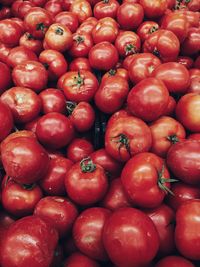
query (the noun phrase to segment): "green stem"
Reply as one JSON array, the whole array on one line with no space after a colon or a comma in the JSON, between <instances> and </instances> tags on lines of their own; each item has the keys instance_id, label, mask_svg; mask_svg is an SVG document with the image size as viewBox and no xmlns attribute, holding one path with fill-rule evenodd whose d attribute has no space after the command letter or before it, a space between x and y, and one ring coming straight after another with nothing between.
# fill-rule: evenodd
<instances>
[{"instance_id":1,"label":"green stem","mask_svg":"<svg viewBox=\"0 0 200 267\"><path fill-rule=\"evenodd\" d=\"M83 173L88 173L88 172L90 173L95 171L96 169L96 165L95 165L90 157L86 157L88 158L83 158L85 159L81 160L80 164L81 170Z\"/></svg>"}]
</instances>

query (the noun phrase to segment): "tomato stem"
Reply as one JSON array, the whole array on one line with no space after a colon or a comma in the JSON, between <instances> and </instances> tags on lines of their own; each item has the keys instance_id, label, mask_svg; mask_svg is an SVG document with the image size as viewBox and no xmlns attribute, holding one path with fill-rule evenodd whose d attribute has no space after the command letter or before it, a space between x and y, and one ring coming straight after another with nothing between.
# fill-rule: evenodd
<instances>
[{"instance_id":1,"label":"tomato stem","mask_svg":"<svg viewBox=\"0 0 200 267\"><path fill-rule=\"evenodd\" d=\"M168 140L173 144L175 144L180 141L176 135L174 134L175 135L171 135L167 137L167 141Z\"/></svg>"},{"instance_id":2,"label":"tomato stem","mask_svg":"<svg viewBox=\"0 0 200 267\"><path fill-rule=\"evenodd\" d=\"M70 101L66 101L66 107L68 116L72 114L73 111L77 105L75 102Z\"/></svg>"},{"instance_id":3,"label":"tomato stem","mask_svg":"<svg viewBox=\"0 0 200 267\"><path fill-rule=\"evenodd\" d=\"M115 76L115 75L117 72L118 71L114 69L110 69L108 73L109 73L110 76Z\"/></svg>"},{"instance_id":4,"label":"tomato stem","mask_svg":"<svg viewBox=\"0 0 200 267\"><path fill-rule=\"evenodd\" d=\"M79 44L84 42L84 37L80 36L79 34L75 39L75 40L77 44L78 46Z\"/></svg>"},{"instance_id":5,"label":"tomato stem","mask_svg":"<svg viewBox=\"0 0 200 267\"><path fill-rule=\"evenodd\" d=\"M152 26L149 31L150 35L151 34L159 29L158 28L157 26Z\"/></svg>"},{"instance_id":6,"label":"tomato stem","mask_svg":"<svg viewBox=\"0 0 200 267\"><path fill-rule=\"evenodd\" d=\"M156 47L152 53L154 53L152 54L158 57L159 58L160 57L160 53Z\"/></svg>"},{"instance_id":7,"label":"tomato stem","mask_svg":"<svg viewBox=\"0 0 200 267\"><path fill-rule=\"evenodd\" d=\"M122 147L124 146L127 151L131 157L130 146L130 142L128 138L125 134L122 133L112 138L112 141L117 143L121 143L120 144L118 148L119 154L122 153L120 152ZM117 140L113 140L115 138L117 138Z\"/></svg>"},{"instance_id":8,"label":"tomato stem","mask_svg":"<svg viewBox=\"0 0 200 267\"><path fill-rule=\"evenodd\" d=\"M36 30L39 31L40 30L44 33L45 32L45 28L47 28L47 27L44 23L40 23L36 25Z\"/></svg>"},{"instance_id":9,"label":"tomato stem","mask_svg":"<svg viewBox=\"0 0 200 267\"><path fill-rule=\"evenodd\" d=\"M26 33L26 36L28 40L34 40L35 39L32 34L28 33Z\"/></svg>"},{"instance_id":10,"label":"tomato stem","mask_svg":"<svg viewBox=\"0 0 200 267\"><path fill-rule=\"evenodd\" d=\"M96 169L96 165L95 165L90 157L86 157L88 158L84 158L82 161L81 159L80 166L83 173L92 172L94 172Z\"/></svg>"},{"instance_id":11,"label":"tomato stem","mask_svg":"<svg viewBox=\"0 0 200 267\"><path fill-rule=\"evenodd\" d=\"M168 193L174 196L174 193L164 184L166 183L170 183L179 181L176 179L168 179L163 176L165 167L164 165L164 163L160 172L158 172L158 184L159 188L165 192L166 194Z\"/></svg>"},{"instance_id":12,"label":"tomato stem","mask_svg":"<svg viewBox=\"0 0 200 267\"><path fill-rule=\"evenodd\" d=\"M128 44L125 46L125 50L126 56L128 55L138 53L136 51L136 47L132 44Z\"/></svg>"},{"instance_id":13,"label":"tomato stem","mask_svg":"<svg viewBox=\"0 0 200 267\"><path fill-rule=\"evenodd\" d=\"M84 80L81 76L79 70L78 72L78 76L75 76L74 79L74 85L77 85L79 89L84 83Z\"/></svg>"},{"instance_id":14,"label":"tomato stem","mask_svg":"<svg viewBox=\"0 0 200 267\"><path fill-rule=\"evenodd\" d=\"M104 5L105 4L109 3L109 0L103 0Z\"/></svg>"},{"instance_id":15,"label":"tomato stem","mask_svg":"<svg viewBox=\"0 0 200 267\"><path fill-rule=\"evenodd\" d=\"M60 27L57 27L57 29L55 31L56 34L59 35L63 35L64 34L64 30Z\"/></svg>"}]
</instances>

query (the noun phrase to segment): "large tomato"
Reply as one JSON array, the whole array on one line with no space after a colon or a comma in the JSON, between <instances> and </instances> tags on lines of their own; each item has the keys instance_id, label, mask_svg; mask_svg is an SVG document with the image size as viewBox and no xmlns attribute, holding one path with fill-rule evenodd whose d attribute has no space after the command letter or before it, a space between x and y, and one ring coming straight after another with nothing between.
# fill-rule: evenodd
<instances>
[{"instance_id":1,"label":"large tomato","mask_svg":"<svg viewBox=\"0 0 200 267\"><path fill-rule=\"evenodd\" d=\"M22 46L23 46L34 52L35 54L39 55L42 50L43 50L42 41L38 39L35 39L30 33L26 32L21 36L21 37L19 41L19 45Z\"/></svg>"},{"instance_id":2,"label":"large tomato","mask_svg":"<svg viewBox=\"0 0 200 267\"><path fill-rule=\"evenodd\" d=\"M6 46L13 47L17 45L18 45L19 40L23 32L22 31L21 27L14 21L10 19L0 20L0 29L1 27L0 36L0 42L6 45Z\"/></svg>"},{"instance_id":3,"label":"large tomato","mask_svg":"<svg viewBox=\"0 0 200 267\"><path fill-rule=\"evenodd\" d=\"M100 19L106 17L110 17L115 18L117 14L118 9L120 5L119 5L118 1L114 0L102 0L102 1L97 2L93 9L94 15L97 19Z\"/></svg>"},{"instance_id":4,"label":"large tomato","mask_svg":"<svg viewBox=\"0 0 200 267\"><path fill-rule=\"evenodd\" d=\"M87 19L87 18L92 17L92 10L91 6L89 2L85 0L76 0L71 2L73 3L70 6L69 12L70 11L75 14L76 14L78 18L80 23L81 23Z\"/></svg>"},{"instance_id":5,"label":"large tomato","mask_svg":"<svg viewBox=\"0 0 200 267\"><path fill-rule=\"evenodd\" d=\"M152 19L158 18L162 16L166 10L168 6L168 4L167 0L161 0L163 1L157 0L152 1L146 0L140 0L139 2L142 6L143 7L145 16Z\"/></svg>"},{"instance_id":6,"label":"large tomato","mask_svg":"<svg viewBox=\"0 0 200 267\"><path fill-rule=\"evenodd\" d=\"M183 267L195 267L194 264L185 258L180 256L170 256L166 257L160 260L155 266L156 267L169 267L167 266L176 267L178 266Z\"/></svg>"},{"instance_id":7,"label":"large tomato","mask_svg":"<svg viewBox=\"0 0 200 267\"><path fill-rule=\"evenodd\" d=\"M8 136L11 131L13 127L13 116L11 111L9 107L1 101L0 102L0 142L6 138L6 136Z\"/></svg>"},{"instance_id":8,"label":"large tomato","mask_svg":"<svg viewBox=\"0 0 200 267\"><path fill-rule=\"evenodd\" d=\"M93 40L91 35L87 33L80 34L76 33L74 33L73 36L73 42L71 47L69 51L70 55L73 57L87 57L89 52L93 45Z\"/></svg>"},{"instance_id":9,"label":"large tomato","mask_svg":"<svg viewBox=\"0 0 200 267\"><path fill-rule=\"evenodd\" d=\"M72 33L76 32L77 29L79 25L79 23L77 15L71 12L67 11L62 11L64 12L59 12L55 17L55 22L58 23L63 24L61 25L67 26Z\"/></svg>"},{"instance_id":10,"label":"large tomato","mask_svg":"<svg viewBox=\"0 0 200 267\"><path fill-rule=\"evenodd\" d=\"M11 84L11 72L9 68L5 63L1 62L0 63L0 78L1 76L0 83L0 94L6 90L7 89L8 89Z\"/></svg>"}]
</instances>

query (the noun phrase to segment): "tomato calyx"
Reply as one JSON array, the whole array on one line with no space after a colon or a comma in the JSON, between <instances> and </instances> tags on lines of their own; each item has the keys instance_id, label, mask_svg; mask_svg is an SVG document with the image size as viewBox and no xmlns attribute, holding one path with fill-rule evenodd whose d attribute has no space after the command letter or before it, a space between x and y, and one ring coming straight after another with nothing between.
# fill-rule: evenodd
<instances>
[{"instance_id":1,"label":"tomato calyx","mask_svg":"<svg viewBox=\"0 0 200 267\"><path fill-rule=\"evenodd\" d=\"M160 57L160 53L156 47L152 53L154 55L158 57L159 58Z\"/></svg>"},{"instance_id":2,"label":"tomato calyx","mask_svg":"<svg viewBox=\"0 0 200 267\"><path fill-rule=\"evenodd\" d=\"M96 169L96 165L95 165L90 157L86 157L88 158L83 158L85 159L81 160L80 164L81 170L83 173L88 173L88 172L90 173L95 171Z\"/></svg>"},{"instance_id":3,"label":"tomato calyx","mask_svg":"<svg viewBox=\"0 0 200 267\"><path fill-rule=\"evenodd\" d=\"M148 71L150 74L154 71L155 67L152 65L148 67Z\"/></svg>"},{"instance_id":4,"label":"tomato calyx","mask_svg":"<svg viewBox=\"0 0 200 267\"><path fill-rule=\"evenodd\" d=\"M60 27L57 27L55 31L55 34L58 35L63 35L64 34L64 30Z\"/></svg>"},{"instance_id":5,"label":"tomato calyx","mask_svg":"<svg viewBox=\"0 0 200 267\"><path fill-rule=\"evenodd\" d=\"M44 34L45 32L45 28L47 28L47 26L43 23L38 23L36 26L36 30L38 31L41 30Z\"/></svg>"},{"instance_id":6,"label":"tomato calyx","mask_svg":"<svg viewBox=\"0 0 200 267\"><path fill-rule=\"evenodd\" d=\"M31 190L35 188L36 184L34 183L32 184L24 184L22 185L23 189L31 191Z\"/></svg>"},{"instance_id":7,"label":"tomato calyx","mask_svg":"<svg viewBox=\"0 0 200 267\"><path fill-rule=\"evenodd\" d=\"M178 136L174 134L174 135L167 136L167 140L171 142L173 144L175 144L180 141L178 137L176 137Z\"/></svg>"},{"instance_id":8,"label":"tomato calyx","mask_svg":"<svg viewBox=\"0 0 200 267\"><path fill-rule=\"evenodd\" d=\"M110 69L108 73L110 76L115 76L117 72L115 69Z\"/></svg>"},{"instance_id":9,"label":"tomato calyx","mask_svg":"<svg viewBox=\"0 0 200 267\"><path fill-rule=\"evenodd\" d=\"M79 71L78 73L78 74L79 75L74 77L74 81L73 85L79 86L77 87L80 88L83 84L84 86L84 80L81 76Z\"/></svg>"},{"instance_id":10,"label":"tomato calyx","mask_svg":"<svg viewBox=\"0 0 200 267\"><path fill-rule=\"evenodd\" d=\"M121 153L121 148L124 147L125 147L125 148L130 156L131 156L130 147L130 143L129 138L124 134L122 133L116 136L111 139L114 142L119 143L118 150L120 155ZM113 139L118 138L115 140Z\"/></svg>"},{"instance_id":11,"label":"tomato calyx","mask_svg":"<svg viewBox=\"0 0 200 267\"><path fill-rule=\"evenodd\" d=\"M79 34L75 39L75 40L77 44L78 46L79 44L84 42L84 37L80 36Z\"/></svg>"},{"instance_id":12,"label":"tomato calyx","mask_svg":"<svg viewBox=\"0 0 200 267\"><path fill-rule=\"evenodd\" d=\"M125 54L126 56L132 54L136 54L137 53L136 48L133 44L127 44L125 47Z\"/></svg>"},{"instance_id":13,"label":"tomato calyx","mask_svg":"<svg viewBox=\"0 0 200 267\"><path fill-rule=\"evenodd\" d=\"M26 36L27 40L35 40L35 39L32 34L28 33L26 33Z\"/></svg>"},{"instance_id":14,"label":"tomato calyx","mask_svg":"<svg viewBox=\"0 0 200 267\"><path fill-rule=\"evenodd\" d=\"M164 170L165 166L163 164L161 171L158 172L158 184L159 188L165 192L166 194L168 193L174 196L174 193L164 184L166 183L170 183L179 181L176 179L167 179L163 176L164 172Z\"/></svg>"},{"instance_id":15,"label":"tomato calyx","mask_svg":"<svg viewBox=\"0 0 200 267\"><path fill-rule=\"evenodd\" d=\"M66 101L66 105L67 113L68 116L72 114L73 111L77 105L75 102L70 101Z\"/></svg>"},{"instance_id":16,"label":"tomato calyx","mask_svg":"<svg viewBox=\"0 0 200 267\"><path fill-rule=\"evenodd\" d=\"M103 0L104 5L105 4L109 3L109 0Z\"/></svg>"},{"instance_id":17,"label":"tomato calyx","mask_svg":"<svg viewBox=\"0 0 200 267\"><path fill-rule=\"evenodd\" d=\"M158 27L156 26L152 26L149 31L150 35L151 34L158 30Z\"/></svg>"}]
</instances>

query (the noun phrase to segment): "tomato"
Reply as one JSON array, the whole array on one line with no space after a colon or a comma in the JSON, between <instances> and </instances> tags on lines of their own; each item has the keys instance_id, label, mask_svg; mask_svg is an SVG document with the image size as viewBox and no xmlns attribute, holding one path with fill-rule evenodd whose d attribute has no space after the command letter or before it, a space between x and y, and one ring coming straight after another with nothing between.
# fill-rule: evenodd
<instances>
[{"instance_id":1,"label":"tomato","mask_svg":"<svg viewBox=\"0 0 200 267\"><path fill-rule=\"evenodd\" d=\"M188 88L187 92L190 93L198 93L199 95L200 89L200 76L198 77L191 78L190 82L190 86Z\"/></svg>"},{"instance_id":2,"label":"tomato","mask_svg":"<svg viewBox=\"0 0 200 267\"><path fill-rule=\"evenodd\" d=\"M93 40L91 35L87 33L80 34L76 33L74 33L73 36L73 42L71 48L70 47L69 54L73 57L87 57L89 52L93 45Z\"/></svg>"},{"instance_id":3,"label":"tomato","mask_svg":"<svg viewBox=\"0 0 200 267\"><path fill-rule=\"evenodd\" d=\"M199 132L200 130L200 126L199 122L200 120L199 111L199 107L200 95L196 93L188 93L181 97L181 98L178 102L176 108L176 117L179 122L187 129L193 132Z\"/></svg>"},{"instance_id":4,"label":"tomato","mask_svg":"<svg viewBox=\"0 0 200 267\"><path fill-rule=\"evenodd\" d=\"M193 59L189 58L191 57L185 56L179 56L177 59L177 63L184 65L187 69L193 68L192 67L194 62Z\"/></svg>"},{"instance_id":5,"label":"tomato","mask_svg":"<svg viewBox=\"0 0 200 267\"><path fill-rule=\"evenodd\" d=\"M22 87L13 87L5 91L1 96L1 101L8 105L12 112L13 116L15 122L20 123L24 123L29 122L34 119L39 115L41 108L41 101L39 97L35 92L28 88Z\"/></svg>"},{"instance_id":6,"label":"tomato","mask_svg":"<svg viewBox=\"0 0 200 267\"><path fill-rule=\"evenodd\" d=\"M11 8L10 7L2 6L0 12L0 20L6 19L11 17L12 13L11 12Z\"/></svg>"},{"instance_id":7,"label":"tomato","mask_svg":"<svg viewBox=\"0 0 200 267\"><path fill-rule=\"evenodd\" d=\"M159 239L158 234L154 225L150 218L145 214L141 211L136 209L127 207L119 209L113 212L106 222L103 231L103 242L106 250L109 256L113 263L120 267L127 267L140 266L149 263L155 256L158 250L159 246Z\"/></svg>"},{"instance_id":8,"label":"tomato","mask_svg":"<svg viewBox=\"0 0 200 267\"><path fill-rule=\"evenodd\" d=\"M5 182L2 191L2 204L5 210L12 214L13 215L19 217L30 215L32 214L35 207L38 202L42 197L43 195L42 191L39 186L35 184L29 185L23 185L16 183L13 179L8 177L9 176L5 176Z\"/></svg>"},{"instance_id":9,"label":"tomato","mask_svg":"<svg viewBox=\"0 0 200 267\"><path fill-rule=\"evenodd\" d=\"M70 6L69 12L70 11L75 14L76 14L78 18L80 23L81 23L87 19L87 18L92 17L92 10L91 6L89 2L85 0L76 0L71 2L73 3Z\"/></svg>"},{"instance_id":10,"label":"tomato","mask_svg":"<svg viewBox=\"0 0 200 267\"><path fill-rule=\"evenodd\" d=\"M186 133L184 127L177 121L174 118L166 116L162 116L162 117L152 123L150 126L152 137L152 142L151 151L157 155L164 158L166 155L169 149L172 145L185 139L186 137Z\"/></svg>"},{"instance_id":11,"label":"tomato","mask_svg":"<svg viewBox=\"0 0 200 267\"><path fill-rule=\"evenodd\" d=\"M80 214L76 220L73 227L73 236L75 243L75 244L80 251L86 255L93 259L100 260L107 260L107 255L103 245L102 234L104 225L110 214L110 211L104 208L100 208L99 207L95 208L91 208L87 209Z\"/></svg>"},{"instance_id":12,"label":"tomato","mask_svg":"<svg viewBox=\"0 0 200 267\"><path fill-rule=\"evenodd\" d=\"M52 112L47 114L46 114L41 117L37 124L36 130L36 134L39 141L47 147L55 149L58 149L63 147L67 145L73 139L74 135L74 129L72 124L68 118L62 114L57 112Z\"/></svg>"},{"instance_id":13,"label":"tomato","mask_svg":"<svg viewBox=\"0 0 200 267\"><path fill-rule=\"evenodd\" d=\"M137 85L132 88L128 95L127 101L128 105L128 107L131 113L136 116L147 122L156 120L157 119L162 115L168 105L169 95L167 88L162 81L156 78L146 78L138 83Z\"/></svg>"},{"instance_id":14,"label":"tomato","mask_svg":"<svg viewBox=\"0 0 200 267\"><path fill-rule=\"evenodd\" d=\"M55 81L66 72L67 72L68 66L68 64L65 58L61 53L56 50L48 49L46 49L41 52L39 56L39 61L44 65L48 72L48 74L49 80L54 81Z\"/></svg>"},{"instance_id":15,"label":"tomato","mask_svg":"<svg viewBox=\"0 0 200 267\"><path fill-rule=\"evenodd\" d=\"M108 187L108 182L104 170L100 165L96 164L89 158L85 158L80 162L75 163L67 173L66 175L65 182L66 191L69 197L76 203L83 206L88 205L94 204L102 199L106 192Z\"/></svg>"},{"instance_id":16,"label":"tomato","mask_svg":"<svg viewBox=\"0 0 200 267\"><path fill-rule=\"evenodd\" d=\"M36 6L44 6L47 1L48 0L28 0L30 1Z\"/></svg>"},{"instance_id":17,"label":"tomato","mask_svg":"<svg viewBox=\"0 0 200 267\"><path fill-rule=\"evenodd\" d=\"M137 33L141 40L141 42L144 42L151 34L159 29L159 24L157 22L153 21L144 21L144 22L140 24L137 30Z\"/></svg>"},{"instance_id":18,"label":"tomato","mask_svg":"<svg viewBox=\"0 0 200 267\"><path fill-rule=\"evenodd\" d=\"M200 144L198 141L194 140L184 140L186 141L179 142L173 145L169 150L167 156L167 165L173 174L182 181L187 183L190 184L198 184L199 180L199 169L200 162L199 159L200 148Z\"/></svg>"},{"instance_id":19,"label":"tomato","mask_svg":"<svg viewBox=\"0 0 200 267\"><path fill-rule=\"evenodd\" d=\"M78 215L78 212L76 207L72 202L67 199L62 197L52 196L48 196L43 198L42 198L37 204L34 210L34 215L36 215L46 221L54 228L58 231L60 237L64 237L70 231L73 224L75 220Z\"/></svg>"},{"instance_id":20,"label":"tomato","mask_svg":"<svg viewBox=\"0 0 200 267\"><path fill-rule=\"evenodd\" d=\"M181 182L180 182L172 185L171 190L173 191L174 195L168 195L167 199L167 203L170 207L176 211L177 211L182 204L189 200L194 199L199 199L200 197L200 190L198 187L191 185L186 184Z\"/></svg>"},{"instance_id":21,"label":"tomato","mask_svg":"<svg viewBox=\"0 0 200 267\"><path fill-rule=\"evenodd\" d=\"M32 34L32 36L39 39L43 39L46 32L49 26L52 24L53 20L51 14L46 10L40 7L36 7L38 6L31 8L24 18L24 24L25 30L31 34Z\"/></svg>"},{"instance_id":22,"label":"tomato","mask_svg":"<svg viewBox=\"0 0 200 267\"><path fill-rule=\"evenodd\" d=\"M12 67L13 68L19 64L24 63L26 61L30 60L34 61L38 61L38 58L34 52L27 48L23 46L17 46L13 48L12 48L9 53L7 58L7 62L8 66Z\"/></svg>"},{"instance_id":23,"label":"tomato","mask_svg":"<svg viewBox=\"0 0 200 267\"><path fill-rule=\"evenodd\" d=\"M29 265L33 267L48 267L53 259L53 254L57 244L58 240L58 236L56 230L54 229L48 224L37 216L29 216L21 219L12 224L9 229L4 240L4 245L1 249L1 263L2 267L14 267L12 266L24 267Z\"/></svg>"},{"instance_id":24,"label":"tomato","mask_svg":"<svg viewBox=\"0 0 200 267\"><path fill-rule=\"evenodd\" d=\"M136 54L136 56L132 59L128 69L129 73L130 80L135 84L146 78L150 77L153 70L161 64L161 62L157 57L150 53L139 53L141 54Z\"/></svg>"},{"instance_id":25,"label":"tomato","mask_svg":"<svg viewBox=\"0 0 200 267\"><path fill-rule=\"evenodd\" d=\"M121 68L113 69L112 69L108 71L101 77L101 81L102 81L108 78L108 77L115 76L119 76L127 80L128 82L129 80L128 72L125 68L119 67Z\"/></svg>"},{"instance_id":26,"label":"tomato","mask_svg":"<svg viewBox=\"0 0 200 267\"><path fill-rule=\"evenodd\" d=\"M115 18L117 14L118 9L120 5L119 5L118 1L114 0L103 0L96 3L93 9L94 15L97 19L99 19L107 17Z\"/></svg>"},{"instance_id":27,"label":"tomato","mask_svg":"<svg viewBox=\"0 0 200 267\"><path fill-rule=\"evenodd\" d=\"M150 52L159 57L163 62L167 62L176 61L176 60L178 56L180 47L180 43L177 37L173 32L166 30L161 29L154 32L145 40L143 47L144 52Z\"/></svg>"},{"instance_id":28,"label":"tomato","mask_svg":"<svg viewBox=\"0 0 200 267\"><path fill-rule=\"evenodd\" d=\"M196 11L200 11L200 5L199 1L195 0L190 1L187 5L188 9L195 12Z\"/></svg>"},{"instance_id":29,"label":"tomato","mask_svg":"<svg viewBox=\"0 0 200 267\"><path fill-rule=\"evenodd\" d=\"M84 139L80 138L74 138L71 143L68 145L66 153L67 154L67 158L72 161L75 162L81 161L83 159L89 156L94 150L93 145L88 141Z\"/></svg>"},{"instance_id":30,"label":"tomato","mask_svg":"<svg viewBox=\"0 0 200 267\"><path fill-rule=\"evenodd\" d=\"M200 28L190 28L187 37L183 43L181 49L182 54L185 55L189 55L189 56L197 54L200 50Z\"/></svg>"},{"instance_id":31,"label":"tomato","mask_svg":"<svg viewBox=\"0 0 200 267\"><path fill-rule=\"evenodd\" d=\"M63 52L67 50L71 47L72 43L72 34L68 27L63 25L60 23L54 23L52 24L51 24L47 31L46 31L44 39L45 44L49 50L50 49L51 49L59 51L59 52Z\"/></svg>"},{"instance_id":32,"label":"tomato","mask_svg":"<svg viewBox=\"0 0 200 267\"><path fill-rule=\"evenodd\" d=\"M24 17L31 8L35 6L34 5L33 3L29 1L17 0L18 1L14 1L11 7L12 15L13 13L14 17L18 17L22 19L24 18Z\"/></svg>"},{"instance_id":33,"label":"tomato","mask_svg":"<svg viewBox=\"0 0 200 267\"><path fill-rule=\"evenodd\" d=\"M77 15L71 12L67 11L62 11L64 12L59 12L55 17L55 23L59 23L67 27L68 27L68 28L72 33L76 32L77 29L79 25L79 23Z\"/></svg>"},{"instance_id":34,"label":"tomato","mask_svg":"<svg viewBox=\"0 0 200 267\"><path fill-rule=\"evenodd\" d=\"M189 23L189 27L198 27L199 25L199 20L200 16L199 12L196 12L190 11L186 9L179 9L181 10L176 10L173 12L180 14L182 14L182 16L186 16L187 20Z\"/></svg>"},{"instance_id":35,"label":"tomato","mask_svg":"<svg viewBox=\"0 0 200 267\"><path fill-rule=\"evenodd\" d=\"M116 118L110 119L107 126L105 136L105 148L108 154L109 154L115 159L123 162L128 160L129 158L138 153L147 151L151 148L152 139L150 130L146 123L145 123L140 119L127 114L123 116L119 116Z\"/></svg>"},{"instance_id":36,"label":"tomato","mask_svg":"<svg viewBox=\"0 0 200 267\"><path fill-rule=\"evenodd\" d=\"M71 254L70 257L68 257L66 262L64 266L65 267L100 267L100 265L95 261L90 258L79 252L78 252Z\"/></svg>"},{"instance_id":37,"label":"tomato","mask_svg":"<svg viewBox=\"0 0 200 267\"><path fill-rule=\"evenodd\" d=\"M40 180L40 185L44 192L48 194L48 195L61 196L66 194L64 183L66 173L72 165L72 161L71 161L68 159L61 156L55 158L51 158L51 159L48 170L44 177Z\"/></svg>"},{"instance_id":38,"label":"tomato","mask_svg":"<svg viewBox=\"0 0 200 267\"><path fill-rule=\"evenodd\" d=\"M195 260L199 260L200 258L198 251L199 253L199 244L200 234L199 236L200 222L199 218L200 216L199 210L200 204L200 200L196 199L198 200L190 200L181 205L176 214L175 240L176 246L179 252L184 256L189 259Z\"/></svg>"},{"instance_id":39,"label":"tomato","mask_svg":"<svg viewBox=\"0 0 200 267\"><path fill-rule=\"evenodd\" d=\"M200 56L198 56L195 61L194 63L194 67L200 69Z\"/></svg>"},{"instance_id":40,"label":"tomato","mask_svg":"<svg viewBox=\"0 0 200 267\"><path fill-rule=\"evenodd\" d=\"M7 64L7 57L11 49L12 48L8 47L4 44L0 42L0 58L1 62Z\"/></svg>"},{"instance_id":41,"label":"tomato","mask_svg":"<svg viewBox=\"0 0 200 267\"><path fill-rule=\"evenodd\" d=\"M26 32L20 37L19 41L19 45L21 46L25 46L23 47L27 48L33 52L37 55L39 55L42 50L43 49L41 40L35 39L30 33Z\"/></svg>"},{"instance_id":42,"label":"tomato","mask_svg":"<svg viewBox=\"0 0 200 267\"><path fill-rule=\"evenodd\" d=\"M13 118L12 113L9 107L1 101L0 102L0 142L2 141L8 136L12 129L14 125L13 124Z\"/></svg>"},{"instance_id":43,"label":"tomato","mask_svg":"<svg viewBox=\"0 0 200 267\"><path fill-rule=\"evenodd\" d=\"M69 70L72 71L79 71L83 70L92 72L91 71L91 68L88 58L85 58L79 57L74 59L73 59L70 64L69 66Z\"/></svg>"},{"instance_id":44,"label":"tomato","mask_svg":"<svg viewBox=\"0 0 200 267\"><path fill-rule=\"evenodd\" d=\"M112 18L108 17L107 17L100 19L94 27L92 31L92 37L95 44L102 42L107 41L111 43L115 43L113 42L115 41L119 31L117 22Z\"/></svg>"},{"instance_id":45,"label":"tomato","mask_svg":"<svg viewBox=\"0 0 200 267\"><path fill-rule=\"evenodd\" d=\"M67 109L69 116L69 118L73 125L75 129L79 132L84 132L90 130L94 123L95 119L95 113L93 107L88 103L83 101L77 104L73 102L67 102Z\"/></svg>"},{"instance_id":46,"label":"tomato","mask_svg":"<svg viewBox=\"0 0 200 267\"><path fill-rule=\"evenodd\" d=\"M95 17L90 17L88 18L84 21L83 21L77 30L77 33L80 34L86 33L91 34L98 21Z\"/></svg>"},{"instance_id":47,"label":"tomato","mask_svg":"<svg viewBox=\"0 0 200 267\"><path fill-rule=\"evenodd\" d=\"M48 78L48 74L45 68L40 62L34 61L30 61L28 60L15 66L12 73L12 77L15 85L19 87L27 87L31 89L36 92L39 92L46 87L47 82Z\"/></svg>"},{"instance_id":48,"label":"tomato","mask_svg":"<svg viewBox=\"0 0 200 267\"><path fill-rule=\"evenodd\" d=\"M39 115L38 117L31 121L25 124L24 125L24 129L30 131L34 133L36 132L36 129L37 123L40 118Z\"/></svg>"},{"instance_id":49,"label":"tomato","mask_svg":"<svg viewBox=\"0 0 200 267\"><path fill-rule=\"evenodd\" d=\"M10 68L7 66L8 65L2 62L0 62L0 78L1 76L0 83L0 94L2 94L5 90L9 88L11 84L11 73Z\"/></svg>"},{"instance_id":50,"label":"tomato","mask_svg":"<svg viewBox=\"0 0 200 267\"><path fill-rule=\"evenodd\" d=\"M117 15L117 21L120 25L122 29L126 30L130 30L137 29L140 24L142 23L144 16L144 12L143 8L140 4L134 3L125 2L118 8Z\"/></svg>"},{"instance_id":51,"label":"tomato","mask_svg":"<svg viewBox=\"0 0 200 267\"><path fill-rule=\"evenodd\" d=\"M117 50L111 43L107 42L102 42L93 46L90 51L88 56L91 67L100 70L109 70L115 67L118 61L119 57Z\"/></svg>"},{"instance_id":52,"label":"tomato","mask_svg":"<svg viewBox=\"0 0 200 267\"><path fill-rule=\"evenodd\" d=\"M179 266L184 267L194 267L193 263L183 257L179 256L170 256L166 257L160 260L155 266L156 267L169 267L167 266L175 267Z\"/></svg>"},{"instance_id":53,"label":"tomato","mask_svg":"<svg viewBox=\"0 0 200 267\"><path fill-rule=\"evenodd\" d=\"M147 1L149 0L140 0L139 2L142 6L144 10L144 13L147 18L158 18L162 16L166 10L168 6L168 4L167 0L159 1L161 0L155 0L152 2Z\"/></svg>"},{"instance_id":54,"label":"tomato","mask_svg":"<svg viewBox=\"0 0 200 267\"><path fill-rule=\"evenodd\" d=\"M50 13L51 13L54 18L57 14L58 14L63 10L62 7L62 1L56 0L49 0L49 2L48 0L44 6L44 10L45 9Z\"/></svg>"},{"instance_id":55,"label":"tomato","mask_svg":"<svg viewBox=\"0 0 200 267\"><path fill-rule=\"evenodd\" d=\"M6 141L6 138L1 144L1 156L3 165L7 175L13 178L17 182L26 184L30 184L35 182L42 178L45 174L48 168L49 162L49 158L47 153L41 145L40 145L35 138L24 136L25 137L21 136L13 138L10 140Z\"/></svg>"},{"instance_id":56,"label":"tomato","mask_svg":"<svg viewBox=\"0 0 200 267\"><path fill-rule=\"evenodd\" d=\"M20 26L14 21L10 19L5 19L0 21L0 29L1 27L0 36L0 42L6 45L6 46L13 47L18 45L19 41L20 38L22 34L22 30Z\"/></svg>"}]
</instances>

